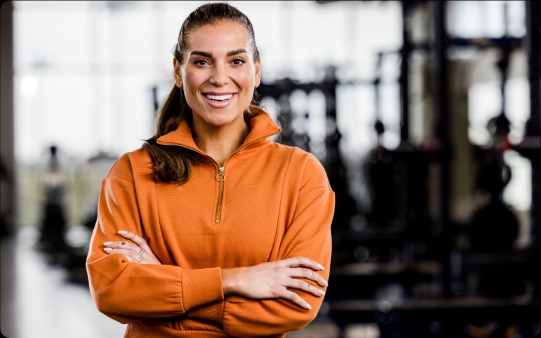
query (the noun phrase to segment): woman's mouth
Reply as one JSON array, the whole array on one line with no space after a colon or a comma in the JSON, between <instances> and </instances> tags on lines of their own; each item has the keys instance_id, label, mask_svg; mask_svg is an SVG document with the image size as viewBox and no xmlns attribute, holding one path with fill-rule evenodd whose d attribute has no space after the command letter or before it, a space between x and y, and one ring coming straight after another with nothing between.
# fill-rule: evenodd
<instances>
[{"instance_id":1,"label":"woman's mouth","mask_svg":"<svg viewBox=\"0 0 541 338\"><path fill-rule=\"evenodd\" d=\"M205 97L212 100L221 101L228 100L234 95L232 94L218 95L206 94L205 93Z\"/></svg>"},{"instance_id":2,"label":"woman's mouth","mask_svg":"<svg viewBox=\"0 0 541 338\"><path fill-rule=\"evenodd\" d=\"M213 108L225 108L231 103L235 93L204 93L203 96L204 97L206 102Z\"/></svg>"}]
</instances>

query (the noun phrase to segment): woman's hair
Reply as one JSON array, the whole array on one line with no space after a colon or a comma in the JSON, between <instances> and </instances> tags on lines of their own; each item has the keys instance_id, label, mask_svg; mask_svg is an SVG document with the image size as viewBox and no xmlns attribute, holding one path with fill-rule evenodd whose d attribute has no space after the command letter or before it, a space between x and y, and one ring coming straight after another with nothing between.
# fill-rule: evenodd
<instances>
[{"instance_id":1,"label":"woman's hair","mask_svg":"<svg viewBox=\"0 0 541 338\"><path fill-rule=\"evenodd\" d=\"M163 181L180 184L186 182L190 177L192 165L205 163L209 159L198 153L182 147L161 145L156 142L158 138L176 129L181 119L185 119L192 126L192 111L187 103L183 89L174 85L162 106L158 109L157 116L156 131L153 137L145 141L143 148L149 152L152 160L152 168L156 177ZM174 56L179 64L183 63L183 54L186 47L188 35L192 30L208 24L212 24L224 20L233 21L244 25L248 30L253 51L253 59L256 63L259 59L259 53L256 46L254 30L250 21L247 16L234 7L226 3L209 3L199 7L188 16L182 25L179 34L177 44L174 51ZM257 94L254 89L254 96L251 104L257 104Z\"/></svg>"}]
</instances>

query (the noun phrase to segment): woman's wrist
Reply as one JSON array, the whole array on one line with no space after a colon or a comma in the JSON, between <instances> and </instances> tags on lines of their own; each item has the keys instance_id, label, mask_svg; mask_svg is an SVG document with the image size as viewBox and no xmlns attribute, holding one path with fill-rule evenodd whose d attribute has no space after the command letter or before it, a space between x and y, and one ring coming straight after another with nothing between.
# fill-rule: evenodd
<instances>
[{"instance_id":1,"label":"woman's wrist","mask_svg":"<svg viewBox=\"0 0 541 338\"><path fill-rule=\"evenodd\" d=\"M232 295L233 294L238 293L236 292L237 282L237 270L241 268L222 268L221 271L222 285L224 296Z\"/></svg>"}]
</instances>

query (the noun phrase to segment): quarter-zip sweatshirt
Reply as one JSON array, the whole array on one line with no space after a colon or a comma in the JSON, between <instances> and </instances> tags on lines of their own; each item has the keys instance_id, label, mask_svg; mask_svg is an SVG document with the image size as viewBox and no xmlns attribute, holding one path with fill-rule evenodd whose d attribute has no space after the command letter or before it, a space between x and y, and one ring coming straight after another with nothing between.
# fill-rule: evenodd
<instances>
[{"instance_id":1,"label":"quarter-zip sweatshirt","mask_svg":"<svg viewBox=\"0 0 541 338\"><path fill-rule=\"evenodd\" d=\"M221 276L221 268L245 267L297 256L304 256L322 264L326 269L318 272L328 281L331 255L331 236L330 227L334 211L334 195L322 165L313 155L302 150L273 142L269 137L281 131L266 112L255 116L245 115L250 131L243 144L222 165L195 165L188 181L180 185L159 181L153 174L150 156L143 148L124 154L113 166L102 184L98 207L98 218L92 235L87 265L91 293L99 311L120 322L128 324L125 337L257 337L264 336L283 337L287 332L301 329L315 318L324 298L291 288L313 307L309 311L283 299L256 300L235 295L224 297ZM147 265L130 262L121 254L108 254L103 251L103 242L125 240L116 233L120 230L132 231L144 238L162 265ZM187 122L183 119L175 130L159 138L157 142L164 145L184 147L208 156L196 146Z\"/></svg>"}]
</instances>

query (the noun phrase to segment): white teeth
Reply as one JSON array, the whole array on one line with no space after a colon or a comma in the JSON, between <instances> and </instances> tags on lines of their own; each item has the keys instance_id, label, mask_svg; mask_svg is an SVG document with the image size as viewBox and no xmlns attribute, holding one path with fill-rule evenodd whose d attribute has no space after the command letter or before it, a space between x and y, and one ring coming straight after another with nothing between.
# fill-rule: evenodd
<instances>
[{"instance_id":1,"label":"white teeth","mask_svg":"<svg viewBox=\"0 0 541 338\"><path fill-rule=\"evenodd\" d=\"M206 97L210 99L219 101L226 100L230 99L232 96L232 94L227 94L229 95L205 95Z\"/></svg>"}]
</instances>

